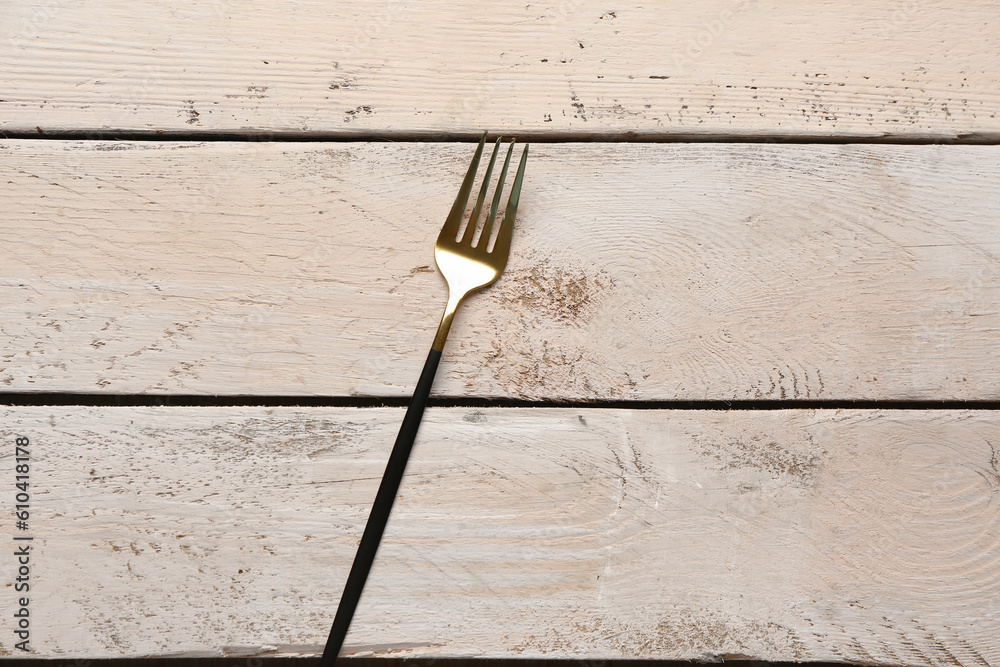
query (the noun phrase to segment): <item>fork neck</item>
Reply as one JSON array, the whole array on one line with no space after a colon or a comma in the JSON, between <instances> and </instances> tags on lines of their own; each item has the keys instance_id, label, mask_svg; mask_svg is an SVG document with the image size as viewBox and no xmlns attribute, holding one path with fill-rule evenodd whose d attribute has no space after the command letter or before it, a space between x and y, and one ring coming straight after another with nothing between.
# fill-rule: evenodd
<instances>
[{"instance_id":1,"label":"fork neck","mask_svg":"<svg viewBox=\"0 0 1000 667\"><path fill-rule=\"evenodd\" d=\"M440 322L434 341L432 345L432 349L442 352L456 311L459 304L467 293L457 293L453 290L449 290L449 298Z\"/></svg>"}]
</instances>

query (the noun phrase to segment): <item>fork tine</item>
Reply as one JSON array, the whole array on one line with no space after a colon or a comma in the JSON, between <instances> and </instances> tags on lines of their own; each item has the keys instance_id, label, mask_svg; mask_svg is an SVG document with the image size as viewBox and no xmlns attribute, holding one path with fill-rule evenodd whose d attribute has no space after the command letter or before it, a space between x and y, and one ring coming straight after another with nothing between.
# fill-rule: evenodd
<instances>
[{"instance_id":1,"label":"fork tine","mask_svg":"<svg viewBox=\"0 0 1000 667\"><path fill-rule=\"evenodd\" d=\"M498 181L487 219L484 225L484 229L480 238L486 241L481 248L484 252L488 250L488 244L492 233L499 204L513 149L514 141L512 140L509 145L503 166Z\"/></svg>"},{"instance_id":2,"label":"fork tine","mask_svg":"<svg viewBox=\"0 0 1000 667\"><path fill-rule=\"evenodd\" d=\"M493 253L502 254L505 262L509 252L513 230L526 163L528 152L528 145L525 145L503 217L494 247Z\"/></svg>"},{"instance_id":3,"label":"fork tine","mask_svg":"<svg viewBox=\"0 0 1000 667\"><path fill-rule=\"evenodd\" d=\"M490 183L491 176L497 156L499 146L502 138L499 136L493 149L491 157L478 197L461 242L464 244L472 245L472 240L480 215L485 196ZM480 239L484 238L481 234Z\"/></svg>"},{"instance_id":4,"label":"fork tine","mask_svg":"<svg viewBox=\"0 0 1000 667\"><path fill-rule=\"evenodd\" d=\"M488 132L484 132L478 146L451 210L439 235L439 242L449 238L453 243L458 235L459 229L469 197Z\"/></svg>"}]
</instances>

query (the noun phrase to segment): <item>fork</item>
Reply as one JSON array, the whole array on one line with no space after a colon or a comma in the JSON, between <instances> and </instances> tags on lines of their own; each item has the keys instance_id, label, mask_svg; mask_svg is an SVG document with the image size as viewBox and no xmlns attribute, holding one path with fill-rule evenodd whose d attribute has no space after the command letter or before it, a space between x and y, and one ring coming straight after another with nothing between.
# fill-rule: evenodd
<instances>
[{"instance_id":1,"label":"fork","mask_svg":"<svg viewBox=\"0 0 1000 667\"><path fill-rule=\"evenodd\" d=\"M469 293L492 284L502 274L507 262L528 151L525 145L495 241L490 245L502 192L515 142L510 142L486 220L480 233L476 232L502 138L497 139L470 218L463 232L461 225L486 141L484 132L454 203L435 244L435 260L449 287L449 297L431 348L396 439L344 589L321 661L321 667L332 667L342 646L379 545L413 445L448 334L458 306Z\"/></svg>"}]
</instances>

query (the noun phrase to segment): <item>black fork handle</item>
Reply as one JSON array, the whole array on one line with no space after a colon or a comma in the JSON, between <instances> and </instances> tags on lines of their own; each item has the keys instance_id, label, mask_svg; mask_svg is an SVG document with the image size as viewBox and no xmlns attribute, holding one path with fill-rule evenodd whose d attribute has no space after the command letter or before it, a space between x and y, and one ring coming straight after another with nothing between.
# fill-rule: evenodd
<instances>
[{"instance_id":1,"label":"black fork handle","mask_svg":"<svg viewBox=\"0 0 1000 667\"><path fill-rule=\"evenodd\" d=\"M342 646L371 568L389 517L427 402L442 353L440 349L431 349L408 407L392 450L366 526L347 580L321 660L321 667L333 667Z\"/></svg>"}]
</instances>

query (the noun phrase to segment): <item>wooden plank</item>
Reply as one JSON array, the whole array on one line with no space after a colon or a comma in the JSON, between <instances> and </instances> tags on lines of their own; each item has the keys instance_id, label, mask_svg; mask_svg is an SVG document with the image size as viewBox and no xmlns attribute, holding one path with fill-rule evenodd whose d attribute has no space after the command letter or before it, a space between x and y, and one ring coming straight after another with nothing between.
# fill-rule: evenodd
<instances>
[{"instance_id":1,"label":"wooden plank","mask_svg":"<svg viewBox=\"0 0 1000 667\"><path fill-rule=\"evenodd\" d=\"M567 144L533 146L512 257L505 277L460 309L436 384L437 395L507 397L552 400L627 399L998 399L1000 369L994 361L1000 313L1000 148L967 146L875 146ZM1 385L6 391L210 394L407 396L413 389L447 296L434 267L432 247L473 148L466 144L111 143L10 141L0 144L5 241L0 247Z\"/></svg>"},{"instance_id":2,"label":"wooden plank","mask_svg":"<svg viewBox=\"0 0 1000 667\"><path fill-rule=\"evenodd\" d=\"M831 660L900 665L988 665L1000 663L1000 413L983 411L655 411L432 408L428 413L380 553L344 650L351 655L709 659L737 656L763 660ZM2 410L3 480L12 487L15 437L30 438L31 517L26 532L3 523L3 538L31 536L31 645L42 658L240 655L315 655L320 650L399 419L399 409L18 407ZM14 594L7 586L1 644L9 655ZM15 558L0 559L3 581L13 582Z\"/></svg>"},{"instance_id":3,"label":"wooden plank","mask_svg":"<svg viewBox=\"0 0 1000 667\"><path fill-rule=\"evenodd\" d=\"M548 0L544 2L494 2L486 12L478 1L423 3L410 0L343 0L335 3L280 0L251 8L230 0L185 5L153 0L136 5L102 0L32 0L5 5L6 33L0 41L0 132L124 130L182 132L320 132L341 135L475 133L483 128L533 134L669 136L833 136L997 139L1000 135L1000 8L994 0L943 2L839 0L752 2L748 0L667 1L610 5L594 0Z\"/></svg>"}]
</instances>

